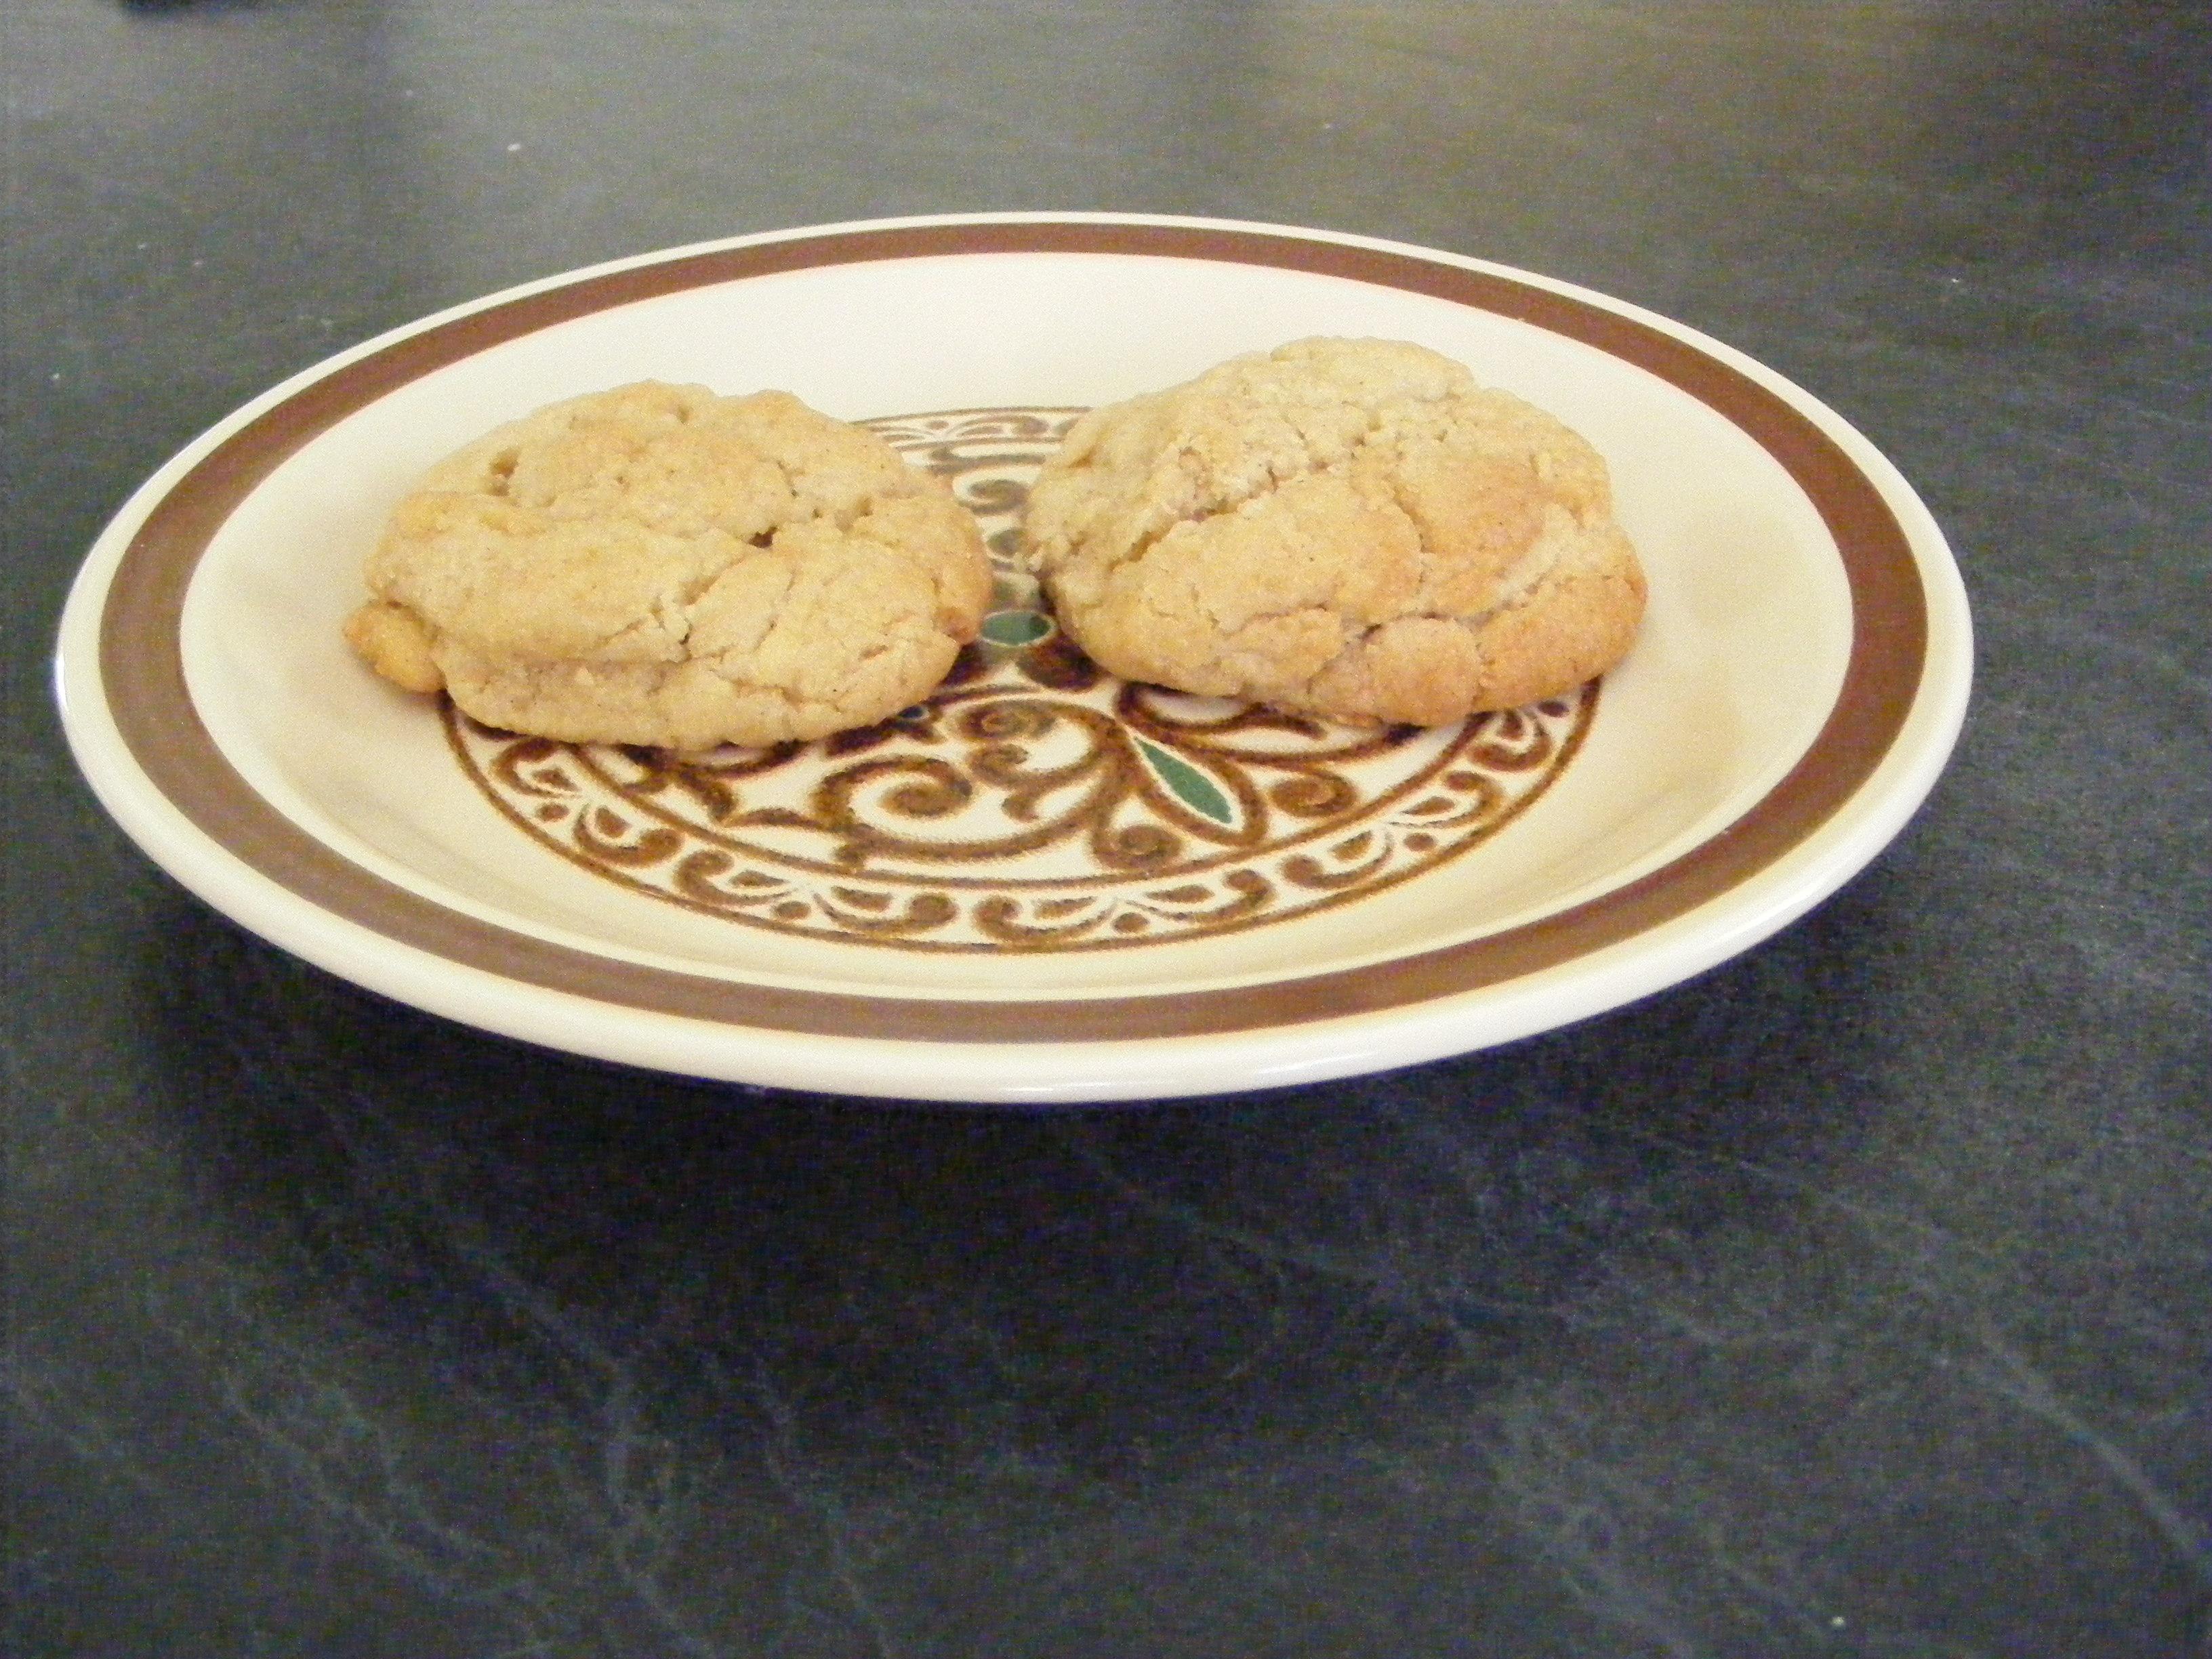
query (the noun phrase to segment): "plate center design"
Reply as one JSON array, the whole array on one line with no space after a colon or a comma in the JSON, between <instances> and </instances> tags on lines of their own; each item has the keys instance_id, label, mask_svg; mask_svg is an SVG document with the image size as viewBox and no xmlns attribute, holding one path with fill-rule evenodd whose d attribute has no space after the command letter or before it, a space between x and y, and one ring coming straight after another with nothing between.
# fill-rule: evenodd
<instances>
[{"instance_id":1,"label":"plate center design","mask_svg":"<svg viewBox=\"0 0 2212 1659\"><path fill-rule=\"evenodd\" d=\"M981 523L996 568L994 593L979 635L933 695L886 722L815 743L679 757L628 746L568 744L490 730L445 706L447 730L459 763L504 817L569 861L634 890L744 925L817 939L927 951L1121 949L1285 921L1390 887L1479 845L1534 801L1573 757L1594 716L1598 688L1437 730L1361 727L1116 681L1091 664L1063 635L1017 556L1018 521L1030 482L1079 410L1012 409L884 418L866 422L916 464L945 478Z\"/></svg>"}]
</instances>

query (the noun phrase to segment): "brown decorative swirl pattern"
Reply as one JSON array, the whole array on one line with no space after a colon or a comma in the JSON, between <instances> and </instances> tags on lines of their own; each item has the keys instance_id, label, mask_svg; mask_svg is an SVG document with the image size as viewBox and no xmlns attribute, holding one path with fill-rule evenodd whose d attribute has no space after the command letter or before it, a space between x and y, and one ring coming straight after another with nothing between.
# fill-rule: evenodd
<instances>
[{"instance_id":1,"label":"brown decorative swirl pattern","mask_svg":"<svg viewBox=\"0 0 2212 1659\"><path fill-rule=\"evenodd\" d=\"M1399 883L1475 848L1534 800L1573 757L1594 716L1598 689L1437 731L1364 728L1117 681L1103 674L1061 635L1014 555L1017 523L1030 477L1079 410L995 410L890 418L868 422L916 464L944 477L981 521L998 569L991 612L941 688L893 720L821 742L680 757L645 749L562 744L490 730L447 708L447 733L462 766L505 817L570 861L634 890L744 924L808 937L929 951L1099 949L1186 939L1305 915Z\"/></svg>"}]
</instances>

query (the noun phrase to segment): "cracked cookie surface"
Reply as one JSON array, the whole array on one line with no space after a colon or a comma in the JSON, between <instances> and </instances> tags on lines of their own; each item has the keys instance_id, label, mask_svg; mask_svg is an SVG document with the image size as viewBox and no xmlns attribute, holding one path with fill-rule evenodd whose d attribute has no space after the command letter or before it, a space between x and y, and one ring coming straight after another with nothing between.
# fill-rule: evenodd
<instances>
[{"instance_id":1,"label":"cracked cookie surface","mask_svg":"<svg viewBox=\"0 0 2212 1659\"><path fill-rule=\"evenodd\" d=\"M447 690L463 710L489 726L562 740L618 742L687 750L812 738L883 720L930 692L976 631L991 589L990 563L975 520L939 481L908 466L884 441L778 392L723 398L703 387L647 382L568 400L501 427L438 464L395 510L365 571L373 598L346 623L346 638L378 673L416 692Z\"/></svg>"},{"instance_id":2,"label":"cracked cookie surface","mask_svg":"<svg viewBox=\"0 0 2212 1659\"><path fill-rule=\"evenodd\" d=\"M1079 421L1033 486L1024 522L1024 548L1063 624L1091 657L1115 675L1204 695L1243 698L1339 718L1435 726L1561 693L1612 667L1627 651L1644 607L1644 575L1613 516L1607 468L1591 446L1555 418L1509 393L1479 387L1465 367L1425 348L1393 341L1314 339L1229 361L1183 385L1092 411Z\"/></svg>"}]
</instances>

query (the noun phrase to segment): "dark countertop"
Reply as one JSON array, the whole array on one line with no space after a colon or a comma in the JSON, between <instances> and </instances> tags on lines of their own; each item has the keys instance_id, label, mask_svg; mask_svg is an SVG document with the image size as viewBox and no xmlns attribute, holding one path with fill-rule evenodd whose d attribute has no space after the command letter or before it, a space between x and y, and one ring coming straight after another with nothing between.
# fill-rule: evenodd
<instances>
[{"instance_id":1,"label":"dark countertop","mask_svg":"<svg viewBox=\"0 0 2212 1659\"><path fill-rule=\"evenodd\" d=\"M2195 5L1003 3L722 7L706 0L283 0L198 6L11 0L0 13L4 121L7 773L3 1651L11 1656L1388 1655L2158 1655L2212 1652L2212 932L2207 549L2212 546L2212 13ZM1839 896L1760 948L1641 1005L1493 1052L1282 1094L1053 1114L946 1111L695 1084L536 1052L383 1002L245 935L163 878L95 808L59 738L46 669L64 589L101 522L161 459L244 400L332 350L447 305L601 258L733 233L889 213L1092 206L1310 223L1478 254L1588 285L1698 326L1776 367L1856 422L1915 482L1953 540L1977 611L1977 696L1954 763L1907 832Z\"/></svg>"}]
</instances>

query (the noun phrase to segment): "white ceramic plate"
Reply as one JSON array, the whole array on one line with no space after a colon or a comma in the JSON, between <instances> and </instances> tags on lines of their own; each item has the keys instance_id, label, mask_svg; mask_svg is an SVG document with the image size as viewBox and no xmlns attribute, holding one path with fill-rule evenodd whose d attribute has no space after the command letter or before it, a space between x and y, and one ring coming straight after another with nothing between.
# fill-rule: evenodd
<instances>
[{"instance_id":1,"label":"white ceramic plate","mask_svg":"<svg viewBox=\"0 0 2212 1659\"><path fill-rule=\"evenodd\" d=\"M889 221L750 237L634 258L507 292L368 343L276 388L192 444L137 493L94 546L65 611L57 672L70 740L101 800L152 857L212 905L301 957L421 1008L556 1048L705 1077L847 1092L1010 1103L1172 1096L1315 1080L1468 1051L1594 1014L1671 984L1754 944L1835 890L1895 835L1945 763L1968 697L1970 620L1938 528L1899 474L1832 411L1743 356L1660 318L1556 282L1454 255L1303 229L1122 216L1012 216ZM1230 355L1323 333L1419 340L1561 416L1605 454L1652 597L1635 651L1598 689L1464 730L1369 741L1102 681L1060 643L1009 570L986 645L927 708L844 743L677 768L623 751L528 744L481 730L369 676L338 636L383 515L428 463L494 424L556 398L645 378L786 389L839 417L873 421L1004 530L1026 476L1069 411L1177 381Z\"/></svg>"}]
</instances>

